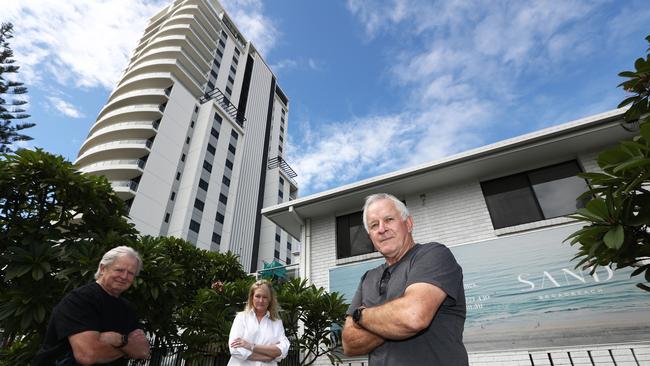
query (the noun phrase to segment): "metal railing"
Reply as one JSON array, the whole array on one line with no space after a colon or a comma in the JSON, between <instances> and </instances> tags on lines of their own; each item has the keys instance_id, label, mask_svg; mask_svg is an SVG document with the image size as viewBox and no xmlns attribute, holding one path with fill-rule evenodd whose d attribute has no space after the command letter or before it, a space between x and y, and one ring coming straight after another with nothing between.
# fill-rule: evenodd
<instances>
[{"instance_id":1,"label":"metal railing","mask_svg":"<svg viewBox=\"0 0 650 366\"><path fill-rule=\"evenodd\" d=\"M111 184L113 188L120 188L125 187L135 192L137 191L139 184L136 182L128 180L129 181L111 181Z\"/></svg>"},{"instance_id":2,"label":"metal railing","mask_svg":"<svg viewBox=\"0 0 650 366\"><path fill-rule=\"evenodd\" d=\"M176 345L168 348L151 348L151 358L144 360L130 360L129 366L182 366L191 364L193 366L226 366L231 355L222 353L216 355L208 352L203 355L196 355L191 358L191 362L187 359L183 353L188 349L183 345ZM277 364L280 366L299 366L299 355L297 352L290 350L286 358Z\"/></svg>"},{"instance_id":3,"label":"metal railing","mask_svg":"<svg viewBox=\"0 0 650 366\"><path fill-rule=\"evenodd\" d=\"M232 118L240 127L244 128L244 123L246 119L230 101L217 87L202 96L199 100L201 104L203 104L211 100L213 100L220 106L222 110Z\"/></svg>"},{"instance_id":4,"label":"metal railing","mask_svg":"<svg viewBox=\"0 0 650 366\"><path fill-rule=\"evenodd\" d=\"M111 160L99 162L84 166L79 170L86 171L92 168L115 165L137 165L139 168L144 169L145 161L141 159L120 159L118 160Z\"/></svg>"},{"instance_id":5,"label":"metal railing","mask_svg":"<svg viewBox=\"0 0 650 366\"><path fill-rule=\"evenodd\" d=\"M280 168L285 174L286 175L291 178L296 178L297 174L284 159L280 156L276 156L276 157L269 159L267 167L268 167L268 169Z\"/></svg>"},{"instance_id":6,"label":"metal railing","mask_svg":"<svg viewBox=\"0 0 650 366\"><path fill-rule=\"evenodd\" d=\"M143 145L147 147L147 148L151 148L152 144L151 140L143 139L127 139L123 140L119 140L101 144L93 147L85 151L83 155L90 154L95 152L100 151L112 146L114 147L118 145L123 145L127 144L134 145Z\"/></svg>"}]
</instances>

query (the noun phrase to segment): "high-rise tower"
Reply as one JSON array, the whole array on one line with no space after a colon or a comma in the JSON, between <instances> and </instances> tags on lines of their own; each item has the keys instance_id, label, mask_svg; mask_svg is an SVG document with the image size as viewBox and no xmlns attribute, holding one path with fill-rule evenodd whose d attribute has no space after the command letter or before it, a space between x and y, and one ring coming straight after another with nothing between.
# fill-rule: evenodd
<instances>
[{"instance_id":1,"label":"high-rise tower","mask_svg":"<svg viewBox=\"0 0 650 366\"><path fill-rule=\"evenodd\" d=\"M250 42L245 40L217 0L177 0L154 16L150 21L128 65L81 147L75 164L85 173L107 176L117 193L130 207L129 216L142 234L172 236L188 239L198 247L215 251L231 251L239 255L245 270L254 271L265 261L277 260L289 264L297 246L288 235L259 214L262 207L296 198L298 188L294 180L295 174L282 157L287 133L288 101L271 70Z\"/></svg>"}]
</instances>

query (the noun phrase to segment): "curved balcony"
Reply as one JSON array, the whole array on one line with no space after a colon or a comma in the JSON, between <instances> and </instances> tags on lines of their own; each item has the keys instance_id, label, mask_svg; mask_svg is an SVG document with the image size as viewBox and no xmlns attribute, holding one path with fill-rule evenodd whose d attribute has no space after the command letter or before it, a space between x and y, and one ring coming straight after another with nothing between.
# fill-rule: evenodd
<instances>
[{"instance_id":1,"label":"curved balcony","mask_svg":"<svg viewBox=\"0 0 650 366\"><path fill-rule=\"evenodd\" d=\"M143 156L149 153L152 145L152 141L147 139L124 139L100 144L93 146L82 152L76 160L74 164L81 165L88 165L103 160L123 159Z\"/></svg>"},{"instance_id":2,"label":"curved balcony","mask_svg":"<svg viewBox=\"0 0 650 366\"><path fill-rule=\"evenodd\" d=\"M130 74L144 68L150 68L160 63L160 60L174 60L178 59L184 63L189 69L198 71L193 71L193 77L200 81L201 72L208 70L212 59L213 58L202 56L190 42L177 40L176 44L170 44L159 47L152 48L144 53L141 58L126 74ZM175 36L184 38L186 36Z\"/></svg>"},{"instance_id":3,"label":"curved balcony","mask_svg":"<svg viewBox=\"0 0 650 366\"><path fill-rule=\"evenodd\" d=\"M171 73L167 71L165 72L155 72L137 75L127 78L123 75L121 79L109 98L109 102L123 94L142 89L163 89L173 83Z\"/></svg>"},{"instance_id":4,"label":"curved balcony","mask_svg":"<svg viewBox=\"0 0 650 366\"><path fill-rule=\"evenodd\" d=\"M116 160L106 160L86 165L79 168L79 171L87 174L100 175L106 176L110 181L117 180L130 180L139 176L143 173L145 165L145 160L141 159L120 159Z\"/></svg>"},{"instance_id":5,"label":"curved balcony","mask_svg":"<svg viewBox=\"0 0 650 366\"><path fill-rule=\"evenodd\" d=\"M164 89L158 89L144 88L123 93L113 98L102 108L97 117L97 120L101 119L105 114L113 110L133 105L142 105L161 104L167 102L168 98L168 92Z\"/></svg>"},{"instance_id":6,"label":"curved balcony","mask_svg":"<svg viewBox=\"0 0 650 366\"><path fill-rule=\"evenodd\" d=\"M152 121L162 117L162 112L160 109L160 105L156 104L145 104L141 105L135 105L118 108L106 113L103 117L99 118L91 128L89 134L90 136L98 130L102 128L116 123L136 121L145 121L149 120Z\"/></svg>"},{"instance_id":7,"label":"curved balcony","mask_svg":"<svg viewBox=\"0 0 650 366\"><path fill-rule=\"evenodd\" d=\"M110 183L117 196L123 200L127 200L134 197L137 192L138 187L138 183L134 181L130 180L119 180L114 181L110 181Z\"/></svg>"},{"instance_id":8,"label":"curved balcony","mask_svg":"<svg viewBox=\"0 0 650 366\"><path fill-rule=\"evenodd\" d=\"M131 122L124 122L112 124L97 130L93 134L89 136L80 148L79 153L82 154L92 146L111 141L129 139L148 139L156 134L157 126L157 121L135 121Z\"/></svg>"}]
</instances>

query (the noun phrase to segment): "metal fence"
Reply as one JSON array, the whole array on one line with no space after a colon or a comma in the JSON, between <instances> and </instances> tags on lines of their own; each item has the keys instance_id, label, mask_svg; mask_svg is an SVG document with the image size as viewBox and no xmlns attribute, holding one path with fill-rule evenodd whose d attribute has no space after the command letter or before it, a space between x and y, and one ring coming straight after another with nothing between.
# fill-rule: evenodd
<instances>
[{"instance_id":1,"label":"metal fence","mask_svg":"<svg viewBox=\"0 0 650 366\"><path fill-rule=\"evenodd\" d=\"M151 358L144 360L131 360L128 366L226 366L231 356L226 353L220 353L216 354L206 351L202 356L200 351L198 356L196 354L190 359L186 359L185 356L187 348L183 345L176 345L171 347L159 348L151 348ZM290 350L286 358L279 363L279 366L298 366L300 365L298 352Z\"/></svg>"}]
</instances>

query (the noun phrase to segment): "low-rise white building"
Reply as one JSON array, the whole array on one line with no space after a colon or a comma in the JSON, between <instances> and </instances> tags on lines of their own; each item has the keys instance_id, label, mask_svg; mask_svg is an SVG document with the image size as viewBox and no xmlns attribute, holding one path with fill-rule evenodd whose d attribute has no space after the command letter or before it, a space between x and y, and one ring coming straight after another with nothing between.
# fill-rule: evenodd
<instances>
[{"instance_id":1,"label":"low-rise white building","mask_svg":"<svg viewBox=\"0 0 650 366\"><path fill-rule=\"evenodd\" d=\"M413 216L415 241L422 243L437 241L449 246L463 268L467 302L465 341L473 365L650 365L650 297L633 285L638 281L630 278L631 270L612 270L600 267L594 274L576 268L571 259L577 251L563 240L582 225L565 217L583 204L575 198L587 189L586 182L575 176L577 172L598 170L595 157L603 149L633 135L622 119L623 110L615 110L489 145L419 166L398 171L265 208L262 213L302 243L300 274L318 286L343 293L348 300L352 297L362 273L384 261L374 249L363 228L361 211L365 197L373 193L388 192L404 201ZM345 359L345 365L363 365L366 358Z\"/></svg>"}]
</instances>

